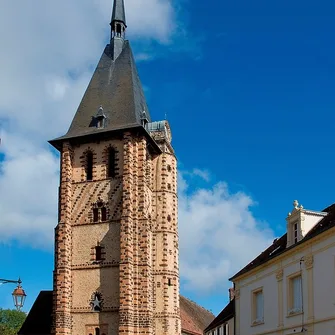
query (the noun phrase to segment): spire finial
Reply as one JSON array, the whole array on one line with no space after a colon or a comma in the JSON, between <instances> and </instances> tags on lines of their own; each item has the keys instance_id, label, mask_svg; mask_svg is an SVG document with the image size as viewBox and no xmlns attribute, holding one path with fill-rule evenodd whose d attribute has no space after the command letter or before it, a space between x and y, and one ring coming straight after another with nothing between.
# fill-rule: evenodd
<instances>
[{"instance_id":1,"label":"spire finial","mask_svg":"<svg viewBox=\"0 0 335 335\"><path fill-rule=\"evenodd\" d=\"M111 44L110 42L111 50L111 55L114 60L119 56L122 51L123 46L123 42L125 38L126 23L124 3L124 0L114 0L112 16L110 26L111 24Z\"/></svg>"},{"instance_id":2,"label":"spire finial","mask_svg":"<svg viewBox=\"0 0 335 335\"><path fill-rule=\"evenodd\" d=\"M111 26L115 21L118 22L123 23L125 26L126 28L126 22L125 11L124 0L114 0L112 16L111 21Z\"/></svg>"}]
</instances>

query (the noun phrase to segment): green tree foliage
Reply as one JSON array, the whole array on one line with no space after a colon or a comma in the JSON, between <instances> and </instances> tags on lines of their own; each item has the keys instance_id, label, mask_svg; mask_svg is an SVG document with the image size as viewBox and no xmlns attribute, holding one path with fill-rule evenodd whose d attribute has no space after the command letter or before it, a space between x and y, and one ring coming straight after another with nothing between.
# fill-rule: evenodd
<instances>
[{"instance_id":1,"label":"green tree foliage","mask_svg":"<svg viewBox=\"0 0 335 335\"><path fill-rule=\"evenodd\" d=\"M3 335L16 335L17 333L20 329L26 317L25 313L21 311L6 309L1 309L0 307L0 334Z\"/></svg>"}]
</instances>

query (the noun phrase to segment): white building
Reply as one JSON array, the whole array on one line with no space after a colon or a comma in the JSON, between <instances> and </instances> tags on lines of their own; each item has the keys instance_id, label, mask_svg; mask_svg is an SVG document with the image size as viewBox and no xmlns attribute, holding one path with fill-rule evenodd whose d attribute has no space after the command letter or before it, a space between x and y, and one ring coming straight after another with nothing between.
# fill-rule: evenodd
<instances>
[{"instance_id":1,"label":"white building","mask_svg":"<svg viewBox=\"0 0 335 335\"><path fill-rule=\"evenodd\" d=\"M207 327L204 331L205 335L234 335L234 322L235 308L234 289L229 289L229 302L225 307L219 314Z\"/></svg>"},{"instance_id":2,"label":"white building","mask_svg":"<svg viewBox=\"0 0 335 335\"><path fill-rule=\"evenodd\" d=\"M286 335L300 333L322 335L335 335L335 204L321 212L306 210L295 201L293 211L287 216L287 232L245 267L230 279L235 285L235 335Z\"/></svg>"}]
</instances>

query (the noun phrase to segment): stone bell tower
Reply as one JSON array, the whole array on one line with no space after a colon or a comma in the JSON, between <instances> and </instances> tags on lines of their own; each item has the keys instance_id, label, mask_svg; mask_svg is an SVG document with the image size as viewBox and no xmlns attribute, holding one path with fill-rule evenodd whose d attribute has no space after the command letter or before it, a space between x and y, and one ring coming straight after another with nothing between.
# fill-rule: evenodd
<instances>
[{"instance_id":1,"label":"stone bell tower","mask_svg":"<svg viewBox=\"0 0 335 335\"><path fill-rule=\"evenodd\" d=\"M144 335L176 335L181 333L179 302L178 229L177 218L177 173L176 160L171 143L171 131L167 121L152 122L139 78L129 42L125 39L126 23L123 0L115 0L111 23L111 42L105 49L66 135L49 142L61 153L59 200L59 221L55 231L55 256L52 334L57 335Z\"/></svg>"}]
</instances>

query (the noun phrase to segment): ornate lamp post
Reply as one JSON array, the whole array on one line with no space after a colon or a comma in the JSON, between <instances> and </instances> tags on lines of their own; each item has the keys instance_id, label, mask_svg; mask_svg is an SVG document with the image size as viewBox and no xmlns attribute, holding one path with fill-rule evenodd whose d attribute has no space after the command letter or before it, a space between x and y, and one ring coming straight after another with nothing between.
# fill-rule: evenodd
<instances>
[{"instance_id":1,"label":"ornate lamp post","mask_svg":"<svg viewBox=\"0 0 335 335\"><path fill-rule=\"evenodd\" d=\"M23 289L21 285L22 281L21 282L20 277L17 281L13 280L0 279L0 284L12 283L17 284L18 284L16 288L14 290L12 294L13 299L15 307L19 310L23 307L26 297L25 291Z\"/></svg>"}]
</instances>

